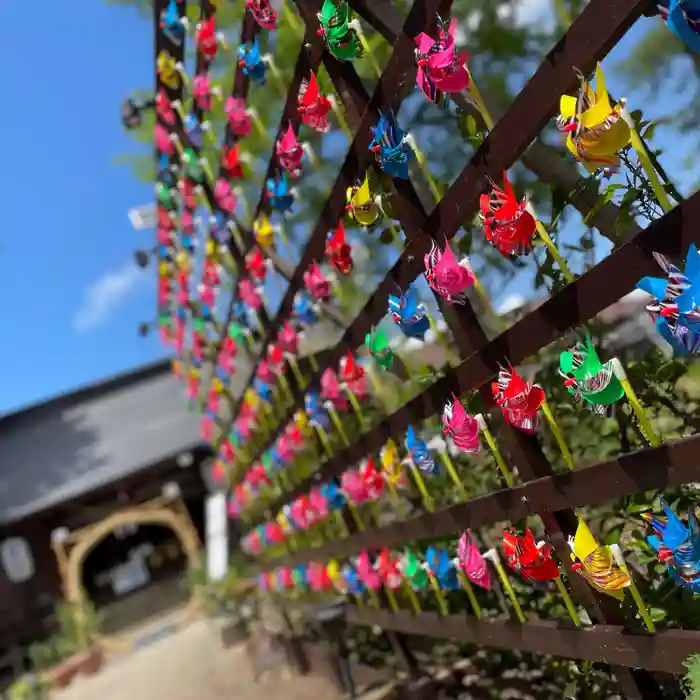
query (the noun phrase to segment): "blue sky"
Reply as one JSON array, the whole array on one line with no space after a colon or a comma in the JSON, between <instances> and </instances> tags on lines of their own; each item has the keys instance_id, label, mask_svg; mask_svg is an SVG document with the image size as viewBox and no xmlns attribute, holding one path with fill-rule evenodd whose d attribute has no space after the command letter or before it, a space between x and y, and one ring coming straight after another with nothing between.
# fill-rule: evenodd
<instances>
[{"instance_id":1,"label":"blue sky","mask_svg":"<svg viewBox=\"0 0 700 700\"><path fill-rule=\"evenodd\" d=\"M134 232L127 217L127 208L152 201L152 186L135 181L127 169L111 164L114 156L134 148L120 124L120 101L134 89L152 84L153 38L151 24L130 10L92 2L39 0L30 6L6 1L0 7L0 62L3 66L5 103L0 122L5 138L3 180L5 206L0 245L0 289L4 335L0 350L0 413L166 355L156 336L139 339L136 324L152 317L155 306L153 270L140 274L133 266L133 249L151 245L152 232Z\"/></svg>"},{"instance_id":2,"label":"blue sky","mask_svg":"<svg viewBox=\"0 0 700 700\"><path fill-rule=\"evenodd\" d=\"M120 123L120 102L134 89L152 84L152 27L134 11L92 2L39 0L31 5L31 20L21 4L5 1L0 8L0 57L5 68L5 95L13 99L12 106L0 115L5 142L4 159L5 218L0 241L0 290L3 300L4 341L0 347L2 382L0 386L0 413L166 356L156 334L142 340L137 334L137 323L153 318L155 307L154 270L137 271L133 264L133 249L151 245L152 233L132 231L126 209L152 201L152 187L134 180L128 169L112 164L114 156L135 149ZM672 173L685 148L680 138L663 160ZM612 56L620 59L644 29L638 25ZM612 74L608 83L613 94L634 97ZM682 186L691 181L689 176L676 179ZM521 282L507 292L520 294ZM668 147L662 135L659 145ZM41 181L48 174L48 185Z\"/></svg>"}]
</instances>

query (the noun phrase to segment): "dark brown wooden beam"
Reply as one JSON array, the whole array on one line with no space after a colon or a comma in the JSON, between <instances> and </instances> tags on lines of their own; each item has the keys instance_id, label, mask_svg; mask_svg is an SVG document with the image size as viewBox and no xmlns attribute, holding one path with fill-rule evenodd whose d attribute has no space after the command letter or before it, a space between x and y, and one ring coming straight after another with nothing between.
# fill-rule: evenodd
<instances>
[{"instance_id":1,"label":"dark brown wooden beam","mask_svg":"<svg viewBox=\"0 0 700 700\"><path fill-rule=\"evenodd\" d=\"M413 37L422 31L432 31L437 10L445 9L446 0L417 0L407 18L401 35L394 44L394 50L363 115L347 155L285 293L274 319L267 325L265 337L262 342L259 357L266 357L267 349L290 312L295 294L303 285L303 275L312 261L323 259L328 232L336 227L345 207L347 189L354 184L358 177L362 177L374 159L374 154L368 149L372 139L370 128L376 125L376 114L379 109L397 108L400 103L412 90L415 82L414 42ZM307 26L315 26L315 12L310 4L299 0L297 6ZM336 366L342 354L339 345L327 364L320 366L321 373L327 366ZM296 404L281 421L289 420L300 404ZM246 388L252 384L255 367L249 378Z\"/></svg>"},{"instance_id":2,"label":"dark brown wooden beam","mask_svg":"<svg viewBox=\"0 0 700 700\"><path fill-rule=\"evenodd\" d=\"M364 626L373 626L406 634L439 639L449 639L477 645L605 663L630 669L643 668L649 671L678 674L685 672L684 661L700 649L700 631L664 630L652 634L631 632L623 627L615 625L598 625L580 630L547 621L531 620L522 625L508 620L498 619L477 620L465 615L452 615L444 617L428 612L417 615L404 611L397 613L378 610L369 607L357 608L349 606L347 612L347 622Z\"/></svg>"},{"instance_id":3,"label":"dark brown wooden beam","mask_svg":"<svg viewBox=\"0 0 700 700\"><path fill-rule=\"evenodd\" d=\"M449 507L432 514L428 513L404 522L397 522L380 528L357 533L348 538L330 541L319 547L304 549L265 563L264 570L270 570L279 566L292 566L314 560L344 559L364 551L378 550L383 547L400 548L414 542L460 536L468 528L474 529L500 522L516 522L545 511L556 511L583 506L595 507L617 499L652 490L662 490L700 481L700 434L614 458L594 465L541 478L513 487L473 498L466 502Z\"/></svg>"},{"instance_id":4,"label":"dark brown wooden beam","mask_svg":"<svg viewBox=\"0 0 700 700\"><path fill-rule=\"evenodd\" d=\"M612 252L610 256L467 358L443 378L363 435L361 443L356 443L327 462L316 475L299 484L294 490L269 507L275 512L289 501L306 492L318 480L324 481L338 476L348 467L369 454L377 452L385 443L387 435L402 435L409 424L416 424L441 411L453 393L465 397L490 381L498 374L499 365L509 359L515 366L537 353L569 330L586 322L632 290L640 277L658 274L658 266L652 254L656 251L671 256L683 256L692 242L700 242L700 230L695 224L700 214L700 192L685 201L664 217L654 222L626 244ZM353 334L355 346L364 340L363 317L359 317L345 336ZM265 517L255 519L256 524Z\"/></svg>"}]
</instances>

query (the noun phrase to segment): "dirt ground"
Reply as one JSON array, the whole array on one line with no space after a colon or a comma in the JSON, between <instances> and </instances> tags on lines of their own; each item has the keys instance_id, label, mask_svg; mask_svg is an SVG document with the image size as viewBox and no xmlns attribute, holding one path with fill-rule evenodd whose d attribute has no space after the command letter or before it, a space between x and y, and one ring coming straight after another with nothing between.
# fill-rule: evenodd
<instances>
[{"instance_id":1,"label":"dirt ground","mask_svg":"<svg viewBox=\"0 0 700 700\"><path fill-rule=\"evenodd\" d=\"M228 650L223 649L216 629L207 621L201 620L143 649L111 660L96 677L77 679L69 688L54 695L55 700L307 700L334 700L339 697L327 679L312 676L302 677L293 676L285 667L272 671L256 683L243 645Z\"/></svg>"}]
</instances>

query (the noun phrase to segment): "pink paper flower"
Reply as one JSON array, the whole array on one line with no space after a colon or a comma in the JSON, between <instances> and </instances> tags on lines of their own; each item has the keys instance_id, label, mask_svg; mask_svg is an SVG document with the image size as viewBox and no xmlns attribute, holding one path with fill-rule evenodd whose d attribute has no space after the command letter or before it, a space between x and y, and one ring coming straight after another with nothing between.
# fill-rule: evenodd
<instances>
[{"instance_id":1,"label":"pink paper flower","mask_svg":"<svg viewBox=\"0 0 700 700\"><path fill-rule=\"evenodd\" d=\"M452 437L456 446L462 450L471 453L476 453L480 451L479 433L480 427L478 421L473 417L468 415L464 408L457 398L453 396L454 401L446 404L443 411L442 420L444 428L444 432Z\"/></svg>"},{"instance_id":2,"label":"pink paper flower","mask_svg":"<svg viewBox=\"0 0 700 700\"><path fill-rule=\"evenodd\" d=\"M464 304L466 300L466 290L475 284L475 277L467 260L457 261L448 244L445 244L445 249L441 250L437 244L433 242L431 252L425 256L425 277L430 287L443 298L450 302Z\"/></svg>"}]
</instances>

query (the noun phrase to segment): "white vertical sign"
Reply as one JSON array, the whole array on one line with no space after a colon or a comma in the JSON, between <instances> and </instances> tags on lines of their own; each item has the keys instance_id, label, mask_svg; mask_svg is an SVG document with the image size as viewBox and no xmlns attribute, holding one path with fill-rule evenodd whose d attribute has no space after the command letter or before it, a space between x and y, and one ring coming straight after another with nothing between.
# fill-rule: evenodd
<instances>
[{"instance_id":1,"label":"white vertical sign","mask_svg":"<svg viewBox=\"0 0 700 700\"><path fill-rule=\"evenodd\" d=\"M141 230L153 228L156 226L158 219L155 205L150 204L135 208L128 209L128 215L133 228L136 230Z\"/></svg>"},{"instance_id":2,"label":"white vertical sign","mask_svg":"<svg viewBox=\"0 0 700 700\"><path fill-rule=\"evenodd\" d=\"M205 527L207 571L208 577L212 582L221 580L226 576L228 565L228 535L227 512L226 494L221 492L212 494L207 497L205 509Z\"/></svg>"}]
</instances>

